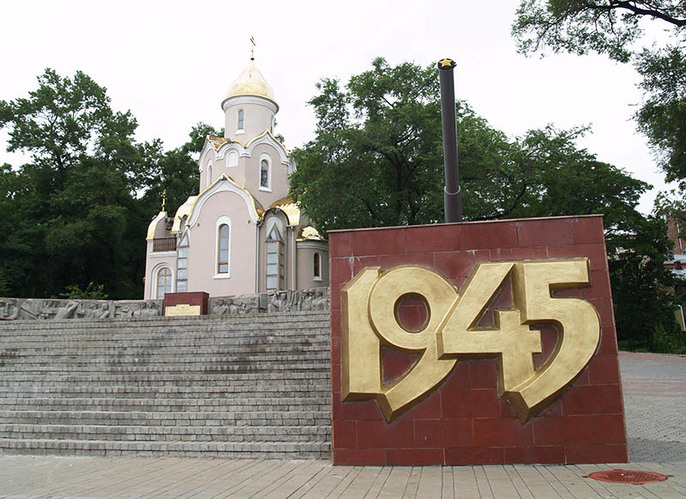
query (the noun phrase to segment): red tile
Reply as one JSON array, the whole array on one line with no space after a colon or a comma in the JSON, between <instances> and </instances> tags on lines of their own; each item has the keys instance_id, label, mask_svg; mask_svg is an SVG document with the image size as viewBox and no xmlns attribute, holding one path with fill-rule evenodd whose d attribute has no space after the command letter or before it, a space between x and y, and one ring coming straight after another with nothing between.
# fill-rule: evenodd
<instances>
[{"instance_id":1,"label":"red tile","mask_svg":"<svg viewBox=\"0 0 686 499\"><path fill-rule=\"evenodd\" d=\"M500 402L496 390L471 390L472 414L475 417L487 418L500 417Z\"/></svg>"},{"instance_id":2,"label":"red tile","mask_svg":"<svg viewBox=\"0 0 686 499\"><path fill-rule=\"evenodd\" d=\"M537 446L563 445L567 443L568 435L567 419L563 417L541 417L539 418L534 418L531 423L533 431L534 444Z\"/></svg>"},{"instance_id":3,"label":"red tile","mask_svg":"<svg viewBox=\"0 0 686 499\"><path fill-rule=\"evenodd\" d=\"M574 240L575 244L598 243L604 243L604 233L602 216L594 216L592 217L581 217L575 218L573 222L574 234Z\"/></svg>"},{"instance_id":4,"label":"red tile","mask_svg":"<svg viewBox=\"0 0 686 499\"><path fill-rule=\"evenodd\" d=\"M403 466L431 466L444 464L444 449L419 449L407 448L405 449L388 449L386 452L386 465Z\"/></svg>"},{"instance_id":5,"label":"red tile","mask_svg":"<svg viewBox=\"0 0 686 499\"><path fill-rule=\"evenodd\" d=\"M337 403L333 400L334 416L334 420L340 420L344 419L353 420L374 420L379 421L384 420L382 412L374 400L365 400L363 401L354 401Z\"/></svg>"},{"instance_id":6,"label":"red tile","mask_svg":"<svg viewBox=\"0 0 686 499\"><path fill-rule=\"evenodd\" d=\"M409 448L414 446L415 439L414 424L414 420L397 420L388 425L388 448Z\"/></svg>"},{"instance_id":7,"label":"red tile","mask_svg":"<svg viewBox=\"0 0 686 499\"><path fill-rule=\"evenodd\" d=\"M498 447L494 448L474 447L462 448L445 448L445 464L457 466L468 465L487 465L504 464L504 452L502 448Z\"/></svg>"},{"instance_id":8,"label":"red tile","mask_svg":"<svg viewBox=\"0 0 686 499\"><path fill-rule=\"evenodd\" d=\"M535 456L533 447L527 446L529 447L507 447L503 449L504 453L504 464L518 464L535 463Z\"/></svg>"},{"instance_id":9,"label":"red tile","mask_svg":"<svg viewBox=\"0 0 686 499\"><path fill-rule=\"evenodd\" d=\"M461 249L480 249L503 248L514 247L518 245L517 240L517 223L512 221L502 222L468 223L461 226L460 245Z\"/></svg>"},{"instance_id":10,"label":"red tile","mask_svg":"<svg viewBox=\"0 0 686 499\"><path fill-rule=\"evenodd\" d=\"M617 385L602 385L574 386L562 397L563 411L564 415L589 414L619 414L623 413L623 405L620 387L617 383Z\"/></svg>"},{"instance_id":11,"label":"red tile","mask_svg":"<svg viewBox=\"0 0 686 499\"><path fill-rule=\"evenodd\" d=\"M588 416L594 419L594 427L595 431L594 438L595 443L614 444L626 444L626 434L623 415L597 415L595 416Z\"/></svg>"},{"instance_id":12,"label":"red tile","mask_svg":"<svg viewBox=\"0 0 686 499\"><path fill-rule=\"evenodd\" d=\"M541 464L565 464L566 460L565 448L561 446L534 446L534 462Z\"/></svg>"},{"instance_id":13,"label":"red tile","mask_svg":"<svg viewBox=\"0 0 686 499\"><path fill-rule=\"evenodd\" d=\"M567 428L567 444L577 445L580 444L594 444L598 443L596 435L597 434L595 420L601 417L596 415L590 416L579 415L577 416L568 416L565 421Z\"/></svg>"},{"instance_id":14,"label":"red tile","mask_svg":"<svg viewBox=\"0 0 686 499\"><path fill-rule=\"evenodd\" d=\"M441 392L442 413L442 417L447 418L470 418L473 414L473 410L472 391L468 390L447 390Z\"/></svg>"},{"instance_id":15,"label":"red tile","mask_svg":"<svg viewBox=\"0 0 686 499\"><path fill-rule=\"evenodd\" d=\"M472 271L478 262L485 262L490 260L490 252L487 250L480 250L476 251L467 251L451 252L433 253L433 268L450 281L454 285L459 287Z\"/></svg>"},{"instance_id":16,"label":"red tile","mask_svg":"<svg viewBox=\"0 0 686 499\"><path fill-rule=\"evenodd\" d=\"M582 297L587 300L596 299L610 299L611 295L610 289L606 282L604 282L604 278L606 275L606 271L591 271L591 286L583 288Z\"/></svg>"},{"instance_id":17,"label":"red tile","mask_svg":"<svg viewBox=\"0 0 686 499\"><path fill-rule=\"evenodd\" d=\"M619 444L616 445L604 444L598 445L570 445L566 446L566 461L570 464L595 463L624 463L628 461L627 446Z\"/></svg>"},{"instance_id":18,"label":"red tile","mask_svg":"<svg viewBox=\"0 0 686 499\"><path fill-rule=\"evenodd\" d=\"M332 283L330 286L331 294L331 311L340 311L340 298L341 294L340 291L343 286L341 283L335 284Z\"/></svg>"},{"instance_id":19,"label":"red tile","mask_svg":"<svg viewBox=\"0 0 686 499\"><path fill-rule=\"evenodd\" d=\"M340 363L341 359L341 336L333 336L331 339L331 358L332 362Z\"/></svg>"},{"instance_id":20,"label":"red tile","mask_svg":"<svg viewBox=\"0 0 686 499\"><path fill-rule=\"evenodd\" d=\"M449 225L423 226L415 227L408 227L406 235L407 249L407 253L428 253L444 251L452 251L459 248L460 235L462 224L451 224Z\"/></svg>"},{"instance_id":21,"label":"red tile","mask_svg":"<svg viewBox=\"0 0 686 499\"><path fill-rule=\"evenodd\" d=\"M470 447L474 446L473 420L469 418L461 418L459 419L444 419L445 427L444 426L445 447Z\"/></svg>"},{"instance_id":22,"label":"red tile","mask_svg":"<svg viewBox=\"0 0 686 499\"><path fill-rule=\"evenodd\" d=\"M332 231L328 233L330 258L345 257L352 255L352 232L336 232Z\"/></svg>"},{"instance_id":23,"label":"red tile","mask_svg":"<svg viewBox=\"0 0 686 499\"><path fill-rule=\"evenodd\" d=\"M481 359L477 360L469 360L470 385L472 388L479 389L483 388L496 390L498 381L498 372L496 359Z\"/></svg>"},{"instance_id":24,"label":"red tile","mask_svg":"<svg viewBox=\"0 0 686 499\"><path fill-rule=\"evenodd\" d=\"M434 258L432 253L416 253L414 254L384 255L379 257L379 260L385 269L401 265L417 265L433 269L433 264Z\"/></svg>"},{"instance_id":25,"label":"red tile","mask_svg":"<svg viewBox=\"0 0 686 499\"><path fill-rule=\"evenodd\" d=\"M517 419L518 416L512 405L510 403L506 398L500 398L500 418L508 418Z\"/></svg>"},{"instance_id":26,"label":"red tile","mask_svg":"<svg viewBox=\"0 0 686 499\"><path fill-rule=\"evenodd\" d=\"M491 248L491 261L516 261L530 259L543 259L547 258L547 252L545 246L541 246L537 247L524 247L502 248Z\"/></svg>"},{"instance_id":27,"label":"red tile","mask_svg":"<svg viewBox=\"0 0 686 499\"><path fill-rule=\"evenodd\" d=\"M353 275L357 275L361 270L367 267L375 267L384 266L382 262L382 257L378 256L356 256L352 259L353 265Z\"/></svg>"},{"instance_id":28,"label":"red tile","mask_svg":"<svg viewBox=\"0 0 686 499\"><path fill-rule=\"evenodd\" d=\"M474 441L476 446L485 447L498 447L525 446L533 444L532 429L531 425L521 423L515 419L489 418L483 419L474 419L473 423L474 433Z\"/></svg>"},{"instance_id":29,"label":"red tile","mask_svg":"<svg viewBox=\"0 0 686 499\"><path fill-rule=\"evenodd\" d=\"M568 245L573 244L574 240L573 229L573 218L558 218L556 219L537 219L523 220L518 223L518 246L533 246Z\"/></svg>"},{"instance_id":30,"label":"red tile","mask_svg":"<svg viewBox=\"0 0 686 499\"><path fill-rule=\"evenodd\" d=\"M344 284L351 280L353 276L352 260L346 259L337 259L332 262L330 270L330 278L332 283L337 284Z\"/></svg>"},{"instance_id":31,"label":"red tile","mask_svg":"<svg viewBox=\"0 0 686 499\"><path fill-rule=\"evenodd\" d=\"M607 256L605 246L601 244L586 244L582 245L569 245L557 246L559 245L548 246L547 253L549 258L566 258L585 257L589 258L591 270L603 271L607 271Z\"/></svg>"},{"instance_id":32,"label":"red tile","mask_svg":"<svg viewBox=\"0 0 686 499\"><path fill-rule=\"evenodd\" d=\"M353 256L402 254L406 253L406 227L400 227L398 228L359 230L353 232L353 242L352 240Z\"/></svg>"},{"instance_id":33,"label":"red tile","mask_svg":"<svg viewBox=\"0 0 686 499\"><path fill-rule=\"evenodd\" d=\"M428 419L424 420L415 420L415 439L414 448L436 448L443 447L445 439L444 424L444 420L434 419Z\"/></svg>"},{"instance_id":34,"label":"red tile","mask_svg":"<svg viewBox=\"0 0 686 499\"><path fill-rule=\"evenodd\" d=\"M332 435L333 447L339 449L346 449L357 448L357 421L334 421L332 424Z\"/></svg>"},{"instance_id":35,"label":"red tile","mask_svg":"<svg viewBox=\"0 0 686 499\"><path fill-rule=\"evenodd\" d=\"M441 386L441 391L468 390L469 388L469 362L463 361L458 361L453 369Z\"/></svg>"},{"instance_id":36,"label":"red tile","mask_svg":"<svg viewBox=\"0 0 686 499\"><path fill-rule=\"evenodd\" d=\"M408 354L384 347L382 347L381 352L382 363L383 381L385 383L389 383L407 372L412 366L415 361L419 358L419 354Z\"/></svg>"},{"instance_id":37,"label":"red tile","mask_svg":"<svg viewBox=\"0 0 686 499\"><path fill-rule=\"evenodd\" d=\"M609 354L611 355L596 355L591 361L587 369L590 384L619 384L620 380L618 360L617 355Z\"/></svg>"},{"instance_id":38,"label":"red tile","mask_svg":"<svg viewBox=\"0 0 686 499\"><path fill-rule=\"evenodd\" d=\"M388 445L388 424L384 421L380 421L360 420L357 425L357 443L359 448L386 448Z\"/></svg>"},{"instance_id":39,"label":"red tile","mask_svg":"<svg viewBox=\"0 0 686 499\"><path fill-rule=\"evenodd\" d=\"M337 466L352 466L356 465L363 466L382 466L386 464L385 459L385 451L382 449L334 449L333 454L333 463Z\"/></svg>"},{"instance_id":40,"label":"red tile","mask_svg":"<svg viewBox=\"0 0 686 499\"><path fill-rule=\"evenodd\" d=\"M332 392L338 396L341 391L341 373L340 364L336 364L336 368L334 371L332 368Z\"/></svg>"},{"instance_id":41,"label":"red tile","mask_svg":"<svg viewBox=\"0 0 686 499\"><path fill-rule=\"evenodd\" d=\"M434 390L428 397L422 400L406 413L408 417L415 420L422 419L434 419L442 417L441 394Z\"/></svg>"},{"instance_id":42,"label":"red tile","mask_svg":"<svg viewBox=\"0 0 686 499\"><path fill-rule=\"evenodd\" d=\"M553 416L562 416L562 404L560 399L557 399L536 416L537 418L541 418Z\"/></svg>"},{"instance_id":43,"label":"red tile","mask_svg":"<svg viewBox=\"0 0 686 499\"><path fill-rule=\"evenodd\" d=\"M427 325L429 317L429 310L425 301L417 295L405 295L396 302L395 309L396 320L401 327L407 331L416 332L423 330Z\"/></svg>"}]
</instances>

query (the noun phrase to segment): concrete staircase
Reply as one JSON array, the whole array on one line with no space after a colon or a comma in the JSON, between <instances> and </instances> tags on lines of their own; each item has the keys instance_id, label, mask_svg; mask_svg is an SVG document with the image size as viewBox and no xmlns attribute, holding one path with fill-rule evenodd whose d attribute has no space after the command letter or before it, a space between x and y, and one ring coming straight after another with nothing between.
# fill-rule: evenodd
<instances>
[{"instance_id":1,"label":"concrete staircase","mask_svg":"<svg viewBox=\"0 0 686 499\"><path fill-rule=\"evenodd\" d=\"M112 320L0 321L0 453L26 454L184 456L294 459L330 457L330 345L328 312L303 312L283 314L262 314L227 317L201 317Z\"/></svg>"}]
</instances>

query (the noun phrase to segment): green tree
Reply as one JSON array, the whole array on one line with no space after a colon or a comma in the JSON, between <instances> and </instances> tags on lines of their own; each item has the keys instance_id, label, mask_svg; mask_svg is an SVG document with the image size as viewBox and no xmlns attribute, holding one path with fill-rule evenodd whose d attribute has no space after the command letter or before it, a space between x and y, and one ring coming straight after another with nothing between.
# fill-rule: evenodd
<instances>
[{"instance_id":1,"label":"green tree","mask_svg":"<svg viewBox=\"0 0 686 499\"><path fill-rule=\"evenodd\" d=\"M0 294L24 297L74 296L78 294L116 298L139 298L142 294L142 280L145 264L145 236L150 219L159 209L162 193L166 192L168 212L173 214L189 195L197 194L198 182L197 156L207 136L222 133L200 122L192 128L187 143L166 152L160 140L141 143L133 139L137 124L130 112L117 112L112 109L106 90L80 71L70 78L48 69L38 79L38 89L29 92L28 97L0 102L0 127L9 131L8 151L21 151L30 160L22 165L0 167L0 208L5 214L0 221L3 236L0 240Z\"/></svg>"},{"instance_id":2,"label":"green tree","mask_svg":"<svg viewBox=\"0 0 686 499\"><path fill-rule=\"evenodd\" d=\"M140 227L142 215L134 193L144 185L145 158L141 146L132 139L137 123L129 112L124 113L112 111L106 90L82 72L77 72L73 78L59 76L55 71L48 69L38 79L38 87L25 98L0 102L0 127L9 129L8 151L22 151L31 160L15 169L5 168L2 175L4 200L13 214L13 224L5 234L2 269L7 291L16 296L55 296L72 284L86 288L90 283L105 284L112 297L135 297L139 291L136 277L140 264L144 232Z\"/></svg>"},{"instance_id":3,"label":"green tree","mask_svg":"<svg viewBox=\"0 0 686 499\"><path fill-rule=\"evenodd\" d=\"M299 167L291 178L292 196L302 202L308 214L321 229L442 222L443 198L442 137L437 69L406 63L391 68L383 59L376 59L371 70L352 77L344 89L337 80L325 79L318 86L320 93L311 100L318 120L316 138L294 153ZM606 213L608 225L617 228L640 216L634 209L640 196L649 186L615 167L598 161L594 155L576 146L576 142L588 129L557 130L552 126L528 132L523 138L510 141L503 132L494 129L464 102L457 102L459 167L465 207L465 218L471 220L513 217Z\"/></svg>"},{"instance_id":4,"label":"green tree","mask_svg":"<svg viewBox=\"0 0 686 499\"><path fill-rule=\"evenodd\" d=\"M617 234L608 244L610 251L609 265L615 309L615 318L619 341L629 348L657 349L656 335L671 335L675 328L673 309L673 278L671 272L665 268L664 263L671 250L664 221L658 217L647 217L636 225L633 230Z\"/></svg>"},{"instance_id":5,"label":"green tree","mask_svg":"<svg viewBox=\"0 0 686 499\"><path fill-rule=\"evenodd\" d=\"M686 61L683 54L684 32L686 25L686 4L681 0L522 0L512 27L512 33L518 44L519 51L525 54L542 53L546 47L555 52L566 52L582 55L592 52L604 54L619 62L632 62L643 78L640 87L645 91L645 102L636 114L639 128L648 138L660 157L660 165L667 174L667 180L682 180L686 178L686 98ZM646 21L654 21L669 30L671 37L669 42L663 46L640 47Z\"/></svg>"},{"instance_id":6,"label":"green tree","mask_svg":"<svg viewBox=\"0 0 686 499\"><path fill-rule=\"evenodd\" d=\"M343 89L337 80L323 79L319 85L319 94L310 101L318 120L316 138L294 153L299 168L291 177L292 196L300 202L317 227L322 230L442 222L443 184L442 145L437 69L406 63L391 68L383 59L376 59L370 70L352 78ZM607 241L612 260L613 282L617 287L616 302L618 316L633 317L629 313L639 294L643 310L641 331L636 329L639 320L620 322L620 337L630 339L644 331L646 344L651 344L654 329L667 325L668 318L662 313L671 305L663 290L670 288L669 276L661 266L665 256L664 234L658 231L659 221L647 219L635 209L639 198L650 186L614 166L597 160L596 156L575 144L588 129L559 130L552 126L530 131L520 138L508 140L504 133L494 129L464 102L457 103L460 172L466 220L604 213Z\"/></svg>"},{"instance_id":7,"label":"green tree","mask_svg":"<svg viewBox=\"0 0 686 499\"><path fill-rule=\"evenodd\" d=\"M222 136L223 133L206 124L198 122L192 129L187 142L179 147L165 152L161 140L155 140L143 146L147 169L144 177L145 193L142 198L142 203L150 213L157 213L164 192L167 200L166 210L172 216L180 206L190 196L198 194L199 174L197 157L201 151L207 136Z\"/></svg>"}]
</instances>

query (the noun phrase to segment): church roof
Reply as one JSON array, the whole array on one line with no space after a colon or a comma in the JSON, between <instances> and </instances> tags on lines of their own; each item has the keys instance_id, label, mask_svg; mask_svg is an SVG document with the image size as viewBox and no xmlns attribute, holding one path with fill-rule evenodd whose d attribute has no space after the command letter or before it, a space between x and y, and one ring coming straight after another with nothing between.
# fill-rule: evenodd
<instances>
[{"instance_id":1,"label":"church roof","mask_svg":"<svg viewBox=\"0 0 686 499\"><path fill-rule=\"evenodd\" d=\"M227 98L245 95L263 97L268 99L274 101L274 94L272 89L255 65L252 59L248 66L231 85L228 93Z\"/></svg>"}]
</instances>

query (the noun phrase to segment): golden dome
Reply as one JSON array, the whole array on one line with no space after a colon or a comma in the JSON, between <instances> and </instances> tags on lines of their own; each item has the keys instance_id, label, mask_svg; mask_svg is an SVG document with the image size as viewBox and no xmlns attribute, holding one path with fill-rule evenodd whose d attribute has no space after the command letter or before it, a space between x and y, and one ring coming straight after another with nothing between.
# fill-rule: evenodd
<instances>
[{"instance_id":1,"label":"golden dome","mask_svg":"<svg viewBox=\"0 0 686 499\"><path fill-rule=\"evenodd\" d=\"M249 95L263 97L274 101L274 94L272 88L266 81L261 73L256 67L252 59L248 66L232 84L229 90L227 98L244 95Z\"/></svg>"}]
</instances>

